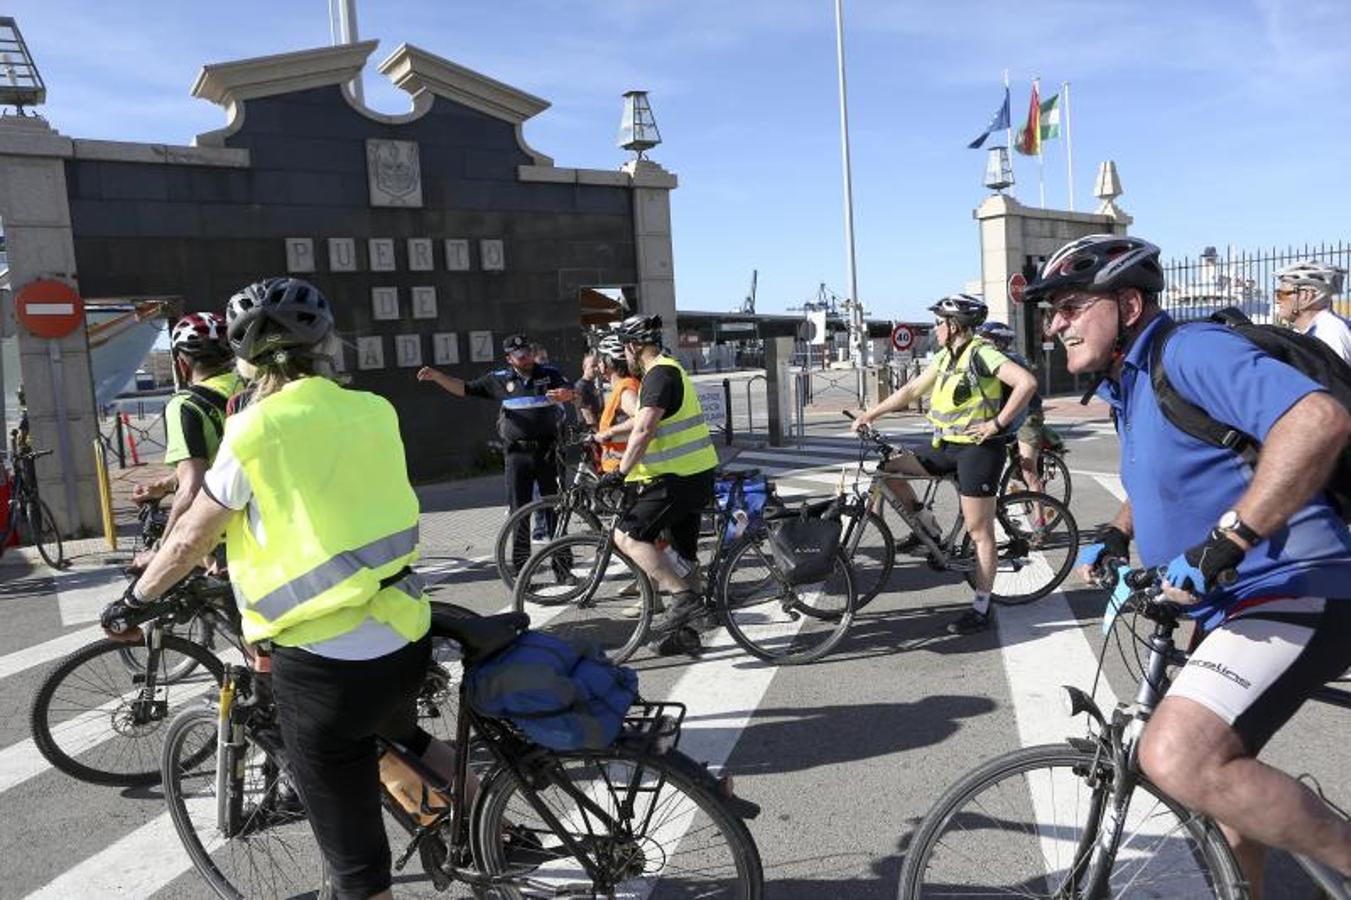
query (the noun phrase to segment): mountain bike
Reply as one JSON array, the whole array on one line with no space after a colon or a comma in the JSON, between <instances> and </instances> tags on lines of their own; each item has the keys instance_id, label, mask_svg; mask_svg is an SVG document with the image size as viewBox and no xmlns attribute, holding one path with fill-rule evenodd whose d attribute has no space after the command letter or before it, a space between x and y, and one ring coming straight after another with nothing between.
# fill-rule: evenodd
<instances>
[{"instance_id":1,"label":"mountain bike","mask_svg":"<svg viewBox=\"0 0 1351 900\"><path fill-rule=\"evenodd\" d=\"M870 601L886 582L896 562L897 543L881 512L883 502L897 513L910 530L915 551L924 553L929 566L935 570L960 572L974 588L976 576L975 544L967 532L959 504L950 528L935 536L920 524L919 514L897 501L885 485L892 480L924 481L926 486L919 500L922 508L933 512L943 484L956 485L956 475L928 476L901 475L884 471L886 462L901 451L870 426L859 426L860 459L852 498L845 499L845 528L841 546L855 569L856 582L861 585L859 607ZM995 509L997 564L991 599L1005 606L1032 602L1058 588L1073 568L1079 540L1077 524L1066 504L1042 493L1020 492L998 496ZM859 488L867 449L876 453L880 460L864 491Z\"/></svg>"},{"instance_id":2,"label":"mountain bike","mask_svg":"<svg viewBox=\"0 0 1351 900\"><path fill-rule=\"evenodd\" d=\"M723 471L717 476L731 483L731 498L725 507L713 503L706 513L712 518L711 557L692 581L705 607L692 628L706 631L724 625L735 642L757 658L777 664L800 664L820 659L840 643L853 621L856 598L851 567L841 549L836 550L823 581L795 585L770 545L773 522L802 513L776 504L765 506L764 521L737 534L738 495L747 480L759 477L759 470ZM603 648L611 658L622 662L635 654L649 639L653 616L665 609L647 574L615 545L613 529L572 535L551 542L532 555L518 577L513 597L516 611L529 613L537 626L570 640L589 641ZM820 516L832 513L830 501L808 508L809 515ZM624 505L637 498L633 488L626 488ZM564 568L569 577L560 581L557 569Z\"/></svg>"},{"instance_id":3,"label":"mountain bike","mask_svg":"<svg viewBox=\"0 0 1351 900\"><path fill-rule=\"evenodd\" d=\"M729 778L719 778L678 750L684 705L641 701L629 711L620 738L607 749L557 753L530 742L510 722L480 715L469 702L463 678L456 689L455 744L487 756L489 762L470 804L470 753L457 753L457 771L449 783L398 742L378 740L382 752L395 755L427 784L416 818L382 785L382 802L393 836L394 870L401 873L415 854L435 890L465 883L476 897L597 896L692 896L758 900L763 894L763 876L758 850L744 822L760 813L757 805L733 795ZM229 665L218 701L182 713L171 724L163 753L164 790L173 823L197 871L222 898L292 896L327 884L326 868L291 779L267 675ZM511 643L529 625L528 617L513 613L483 618L451 604L433 603L432 636L459 644L465 672ZM440 684L454 679L441 663L430 664L428 683ZM431 789L450 801L433 804ZM404 875L394 893L405 897Z\"/></svg>"},{"instance_id":4,"label":"mountain bike","mask_svg":"<svg viewBox=\"0 0 1351 900\"><path fill-rule=\"evenodd\" d=\"M153 784L160 779L160 754L169 718L188 703L221 685L225 666L209 648L182 636L199 619L209 624L209 632L222 634L242 655L247 653L240 636L239 617L229 582L200 573L189 576L144 610L143 640L139 647L108 638L99 639L72 653L57 665L40 684L30 706L30 727L36 748L57 769L79 780L101 785L130 786Z\"/></svg>"},{"instance_id":5,"label":"mountain bike","mask_svg":"<svg viewBox=\"0 0 1351 900\"><path fill-rule=\"evenodd\" d=\"M572 431L554 446L555 461L560 473L566 469L566 458L569 451L581 450L570 480L558 494L540 498L513 511L499 529L495 544L494 559L499 576L508 589L513 589L516 578L515 566L512 559L513 538L518 528L529 525L537 514L543 514L551 523L550 540L581 532L599 532L602 527L601 522L612 517L616 511L612 499L604 492L596 492L597 476L592 450L596 447L589 431Z\"/></svg>"},{"instance_id":6,"label":"mountain bike","mask_svg":"<svg viewBox=\"0 0 1351 900\"><path fill-rule=\"evenodd\" d=\"M62 569L65 565L63 545L56 521L49 507L40 497L35 465L37 460L53 454L52 450L35 450L31 443L26 410L22 415L18 427L10 431L9 460L13 471L10 483L10 496L7 510L0 510L0 552L16 534L19 541L35 546L42 559L53 569Z\"/></svg>"},{"instance_id":7,"label":"mountain bike","mask_svg":"<svg viewBox=\"0 0 1351 900\"><path fill-rule=\"evenodd\" d=\"M1119 640L1127 629L1136 643L1139 684L1134 703L1121 703L1105 717L1089 693L1064 685L1072 716L1088 714L1088 735L1056 744L1022 748L991 760L957 782L936 803L921 824L906 855L899 891L901 899L975 894L1094 900L1109 897L1214 897L1241 900L1249 893L1223 834L1212 820L1188 810L1157 788L1139 768L1138 743L1143 728L1170 685L1169 670L1185 665L1189 655L1173 643L1182 608L1162 598L1157 568L1123 574L1131 592L1122 609L1136 612L1128 627L1119 615L1111 625ZM1351 900L1341 888L1341 877L1309 859L1294 857L1331 900ZM1324 686L1313 698L1351 710L1351 691ZM1135 632L1142 618L1153 626L1147 638ZM1148 647L1148 658L1139 660L1138 645ZM1115 571L1115 563L1107 563L1101 571Z\"/></svg>"}]
</instances>

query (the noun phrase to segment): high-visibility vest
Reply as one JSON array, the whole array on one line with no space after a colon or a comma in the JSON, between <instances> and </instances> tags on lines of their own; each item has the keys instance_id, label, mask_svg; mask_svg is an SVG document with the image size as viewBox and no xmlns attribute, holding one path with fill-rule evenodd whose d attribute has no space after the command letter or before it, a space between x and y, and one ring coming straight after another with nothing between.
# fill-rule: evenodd
<instances>
[{"instance_id":1,"label":"high-visibility vest","mask_svg":"<svg viewBox=\"0 0 1351 900\"><path fill-rule=\"evenodd\" d=\"M430 610L421 579L408 569L418 556L419 503L409 483L396 412L389 402L374 394L344 389L325 378L309 377L294 382L227 419L225 440L246 474L265 542L261 544L247 523L248 513L242 510L230 519L226 533L232 583L241 613L244 639L253 643L267 638L286 647L334 639L357 628L367 616L388 626L411 643L429 630Z\"/></svg>"},{"instance_id":2,"label":"high-visibility vest","mask_svg":"<svg viewBox=\"0 0 1351 900\"><path fill-rule=\"evenodd\" d=\"M629 417L623 412L621 401L623 394L630 391L637 393L640 387L639 379L630 376L622 378L612 386L612 391L606 402L598 422L598 430L603 432L615 424L625 422ZM601 469L606 472L617 470L627 447L628 434L624 433L602 443Z\"/></svg>"},{"instance_id":3,"label":"high-visibility vest","mask_svg":"<svg viewBox=\"0 0 1351 900\"><path fill-rule=\"evenodd\" d=\"M644 481L663 475L691 475L715 468L718 460L694 385L677 361L667 356L658 356L652 366L670 366L678 372L683 386L682 404L675 413L657 424L654 435L641 458L627 476L627 481Z\"/></svg>"},{"instance_id":4,"label":"high-visibility vest","mask_svg":"<svg viewBox=\"0 0 1351 900\"><path fill-rule=\"evenodd\" d=\"M989 346L982 338L972 337L954 360L951 350L943 349L937 359L937 380L930 396L930 408L927 417L934 429L933 444L937 446L942 442L958 444L974 443L975 439L965 433L968 428L995 419L1001 408L1003 383L993 375L980 376L972 364L972 356L980 347Z\"/></svg>"}]
</instances>

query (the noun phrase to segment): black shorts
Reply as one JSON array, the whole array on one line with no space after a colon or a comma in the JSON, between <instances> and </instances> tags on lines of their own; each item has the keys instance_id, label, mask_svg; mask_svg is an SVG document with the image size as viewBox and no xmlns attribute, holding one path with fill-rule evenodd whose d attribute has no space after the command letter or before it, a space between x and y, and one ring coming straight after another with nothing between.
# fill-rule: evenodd
<instances>
[{"instance_id":1,"label":"black shorts","mask_svg":"<svg viewBox=\"0 0 1351 900\"><path fill-rule=\"evenodd\" d=\"M655 542L665 530L670 530L673 545L682 556L694 559L693 550L697 545L701 513L712 501L714 485L714 469L688 476L662 476L641 486L636 500L623 514L616 525L617 529L636 540L648 543Z\"/></svg>"},{"instance_id":2,"label":"black shorts","mask_svg":"<svg viewBox=\"0 0 1351 900\"><path fill-rule=\"evenodd\" d=\"M298 648L274 647L272 658L272 682L279 715L279 724L294 779L329 867L336 898L367 898L391 886L391 856L382 813L376 734L398 741L421 756L431 738L417 726L416 696L426 676L431 650L430 638L424 638L388 655L369 660L350 661L323 657Z\"/></svg>"},{"instance_id":3,"label":"black shorts","mask_svg":"<svg viewBox=\"0 0 1351 900\"><path fill-rule=\"evenodd\" d=\"M926 448L916 451L916 456L926 471L933 475L945 476L956 473L960 495L971 497L992 497L996 495L1007 454L1007 441L988 442L981 444L962 444L944 443L938 448Z\"/></svg>"}]
</instances>

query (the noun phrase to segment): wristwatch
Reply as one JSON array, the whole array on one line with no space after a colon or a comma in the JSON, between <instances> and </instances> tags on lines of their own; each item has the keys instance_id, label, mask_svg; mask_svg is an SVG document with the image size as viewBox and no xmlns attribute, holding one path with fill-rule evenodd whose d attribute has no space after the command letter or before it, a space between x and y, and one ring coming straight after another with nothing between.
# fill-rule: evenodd
<instances>
[{"instance_id":1,"label":"wristwatch","mask_svg":"<svg viewBox=\"0 0 1351 900\"><path fill-rule=\"evenodd\" d=\"M1231 532L1250 545L1256 545L1262 541L1262 536L1242 521L1236 510L1231 508L1223 513L1217 523L1217 529L1222 532Z\"/></svg>"}]
</instances>

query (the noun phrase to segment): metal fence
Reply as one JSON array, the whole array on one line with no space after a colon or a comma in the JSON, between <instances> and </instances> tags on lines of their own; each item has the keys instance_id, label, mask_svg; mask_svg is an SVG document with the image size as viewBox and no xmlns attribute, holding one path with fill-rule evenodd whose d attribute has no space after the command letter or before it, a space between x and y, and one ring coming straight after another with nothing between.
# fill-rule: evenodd
<instances>
[{"instance_id":1,"label":"metal fence","mask_svg":"<svg viewBox=\"0 0 1351 900\"><path fill-rule=\"evenodd\" d=\"M1167 286L1161 299L1164 309L1178 319L1202 318L1223 307L1237 307L1256 322L1271 322L1273 313L1273 294L1275 273L1286 266L1302 260L1315 259L1351 270L1351 240L1332 243L1308 244L1280 249L1245 251L1228 248L1222 252L1210 246L1198 257L1168 260L1164 264ZM1351 315L1351 303L1342 284L1333 305L1341 316Z\"/></svg>"}]
</instances>

